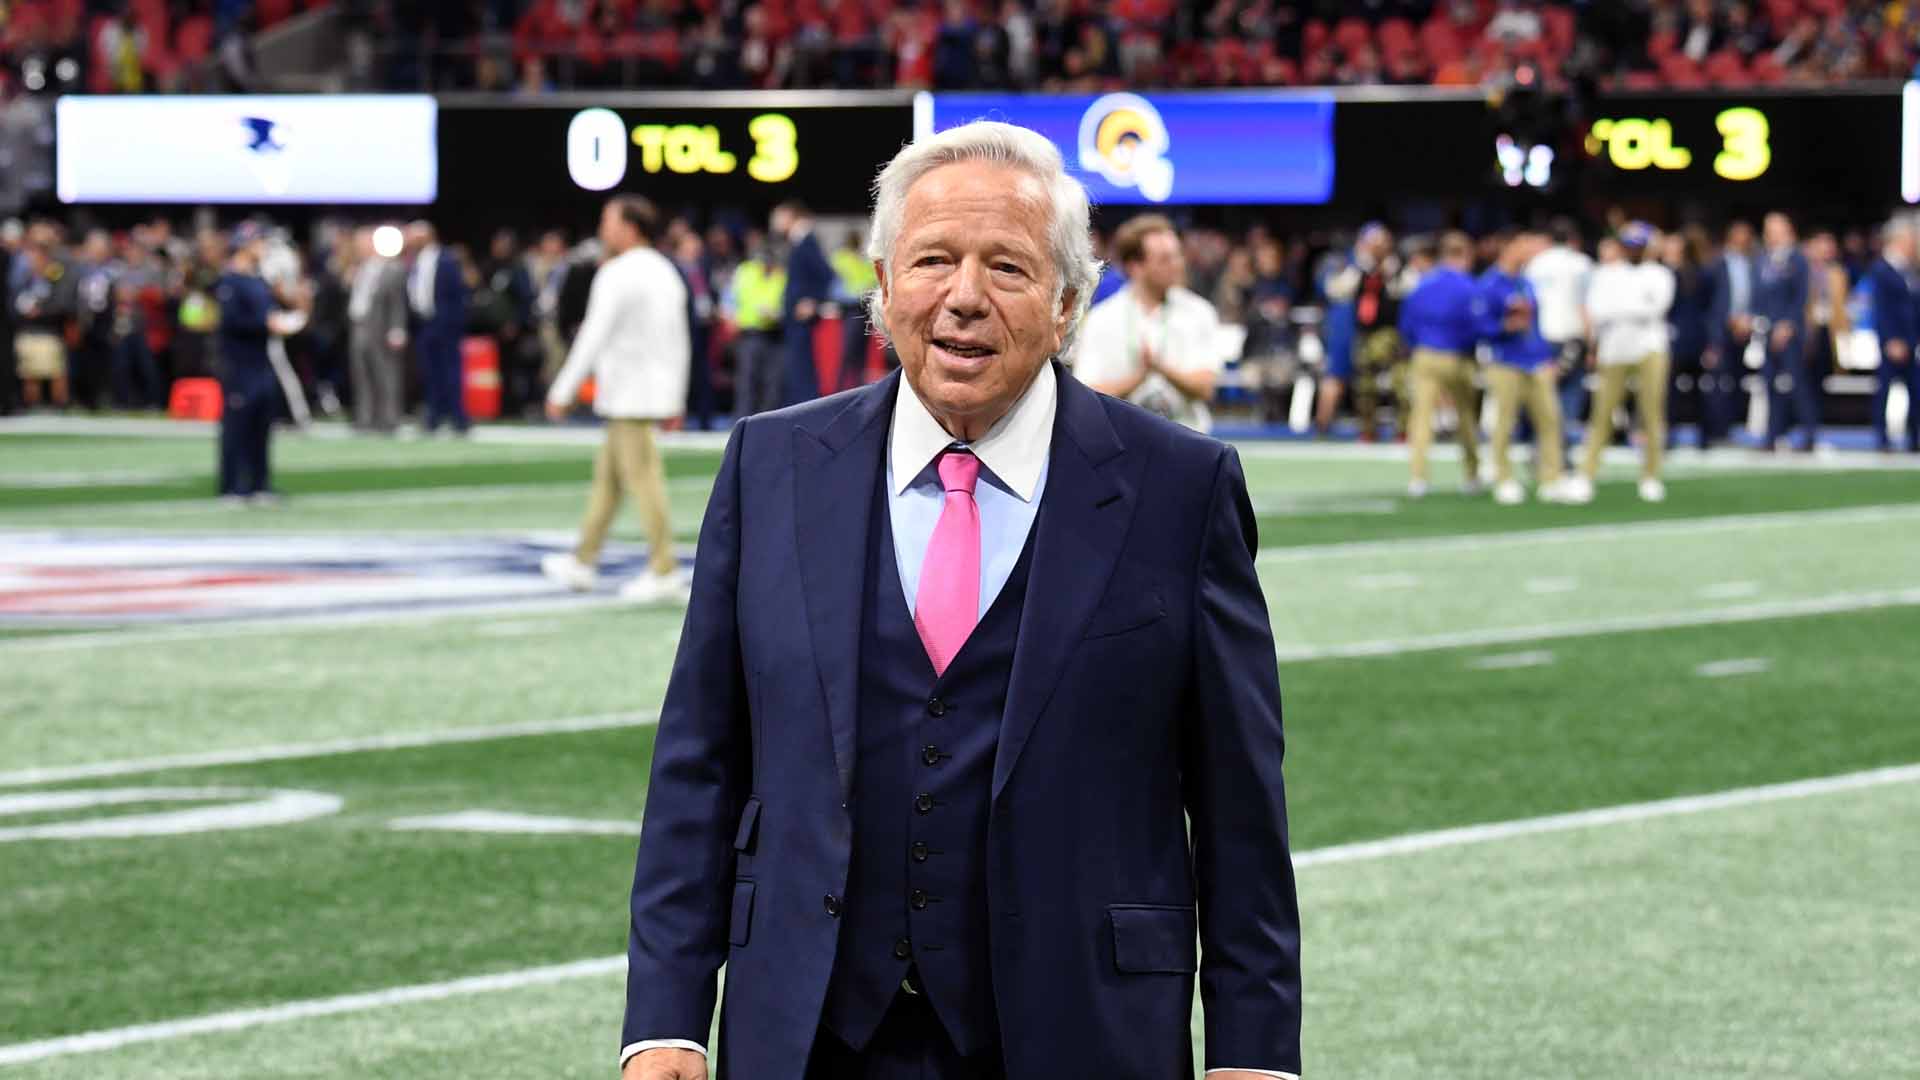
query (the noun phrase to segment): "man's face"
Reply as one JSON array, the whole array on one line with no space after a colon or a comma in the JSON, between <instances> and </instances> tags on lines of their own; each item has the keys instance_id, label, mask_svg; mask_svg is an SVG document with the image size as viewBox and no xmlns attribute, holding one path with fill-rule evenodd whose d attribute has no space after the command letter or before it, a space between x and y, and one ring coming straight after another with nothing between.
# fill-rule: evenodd
<instances>
[{"instance_id":1,"label":"man's face","mask_svg":"<svg viewBox=\"0 0 1920 1080\"><path fill-rule=\"evenodd\" d=\"M1040 181L1023 171L990 162L966 161L942 166L922 176L908 191L902 226L886 265L879 266L884 316L906 377L921 399L950 432L976 439L1019 398L1043 364L1060 350L1074 299L1068 294L1055 301L1056 274L1047 239L1051 209Z\"/></svg>"},{"instance_id":2,"label":"man's face","mask_svg":"<svg viewBox=\"0 0 1920 1080\"><path fill-rule=\"evenodd\" d=\"M1884 249L1890 254L1904 260L1911 260L1914 252L1914 237L1910 231L1902 229L1889 235L1884 242Z\"/></svg>"},{"instance_id":3,"label":"man's face","mask_svg":"<svg viewBox=\"0 0 1920 1080\"><path fill-rule=\"evenodd\" d=\"M1140 255L1128 267L1129 276L1138 278L1156 292L1163 292L1182 282L1186 263L1178 238L1171 231L1161 230L1150 233L1143 237Z\"/></svg>"},{"instance_id":4,"label":"man's face","mask_svg":"<svg viewBox=\"0 0 1920 1080\"><path fill-rule=\"evenodd\" d=\"M1785 217L1778 215L1769 215L1765 222L1764 229L1766 245L1770 249L1788 248L1794 241L1794 230Z\"/></svg>"},{"instance_id":5,"label":"man's face","mask_svg":"<svg viewBox=\"0 0 1920 1080\"><path fill-rule=\"evenodd\" d=\"M1738 223L1730 228L1727 237L1727 246L1731 249L1738 252L1745 252L1751 247L1753 240L1753 232L1751 226L1744 223Z\"/></svg>"},{"instance_id":6,"label":"man's face","mask_svg":"<svg viewBox=\"0 0 1920 1080\"><path fill-rule=\"evenodd\" d=\"M608 205L603 210L598 230L598 237L602 246L609 256L622 254L632 246L632 230L622 217L616 207Z\"/></svg>"}]
</instances>

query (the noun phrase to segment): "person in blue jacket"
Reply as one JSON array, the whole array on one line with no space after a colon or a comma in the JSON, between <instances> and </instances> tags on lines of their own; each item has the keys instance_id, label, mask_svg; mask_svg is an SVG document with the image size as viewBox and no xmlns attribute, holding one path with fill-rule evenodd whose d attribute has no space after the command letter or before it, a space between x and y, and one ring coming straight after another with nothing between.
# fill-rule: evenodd
<instances>
[{"instance_id":1,"label":"person in blue jacket","mask_svg":"<svg viewBox=\"0 0 1920 1080\"><path fill-rule=\"evenodd\" d=\"M251 222L238 226L233 237L233 251L226 272L219 277L212 291L220 312L216 337L224 402L219 437L219 493L224 502L270 503L278 499L270 484L269 447L272 420L279 407L281 391L267 351L270 335L291 332L290 314L276 311L272 289L259 272L265 232Z\"/></svg>"},{"instance_id":2,"label":"person in blue jacket","mask_svg":"<svg viewBox=\"0 0 1920 1080\"><path fill-rule=\"evenodd\" d=\"M1493 362L1485 373L1496 402L1496 423L1491 443L1495 469L1494 499L1502 505L1516 505L1525 501L1525 490L1513 475L1508 454L1509 441L1523 406L1535 432L1538 497L1549 502L1583 502L1592 497L1590 491L1584 493L1564 475L1564 449L1556 363L1560 349L1544 338L1539 328L1538 297L1524 267L1550 244L1545 234L1521 231L1503 244L1496 262L1480 277L1479 334L1491 347Z\"/></svg>"},{"instance_id":3,"label":"person in blue jacket","mask_svg":"<svg viewBox=\"0 0 1920 1080\"><path fill-rule=\"evenodd\" d=\"M1457 426L1463 457L1463 488L1478 490L1478 452L1476 395L1473 384L1474 355L1478 340L1482 302L1479 286L1472 277L1473 242L1463 233L1450 232L1441 238L1438 263L1404 299L1397 325L1411 352L1412 391L1408 433L1411 496L1419 497L1428 491L1428 453L1433 437L1433 422L1437 403L1443 392L1451 399L1460 417Z\"/></svg>"},{"instance_id":4,"label":"person in blue jacket","mask_svg":"<svg viewBox=\"0 0 1920 1080\"><path fill-rule=\"evenodd\" d=\"M1809 298L1810 272L1808 261L1798 248L1794 226L1785 213L1769 212L1763 224L1765 251L1760 261L1755 300L1755 315L1766 322L1766 363L1764 371L1771 393L1767 450L1775 450L1795 425L1806 428L1800 451L1813 452L1818 434L1820 383L1807 362L1805 324Z\"/></svg>"},{"instance_id":5,"label":"person in blue jacket","mask_svg":"<svg viewBox=\"0 0 1920 1080\"><path fill-rule=\"evenodd\" d=\"M1887 422L1887 403L1893 383L1902 382L1908 390L1907 433L1911 452L1920 453L1920 371L1913 354L1920 318L1908 275L1914 272L1915 239L1909 226L1895 222L1885 227L1880 258L1875 259L1866 272L1874 327L1879 338L1880 352L1872 421L1878 451L1892 452L1895 442Z\"/></svg>"}]
</instances>

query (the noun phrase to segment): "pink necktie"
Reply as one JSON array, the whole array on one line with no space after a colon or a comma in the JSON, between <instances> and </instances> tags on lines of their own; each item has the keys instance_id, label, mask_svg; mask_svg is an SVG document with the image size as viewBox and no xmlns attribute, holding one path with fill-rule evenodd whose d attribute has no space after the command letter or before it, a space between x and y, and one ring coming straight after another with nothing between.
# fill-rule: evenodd
<instances>
[{"instance_id":1,"label":"pink necktie","mask_svg":"<svg viewBox=\"0 0 1920 1080\"><path fill-rule=\"evenodd\" d=\"M945 493L945 503L925 553L916 601L915 624L936 674L943 674L976 625L980 592L981 536L980 516L974 494L980 463L971 452L949 449L938 460L938 470Z\"/></svg>"}]
</instances>

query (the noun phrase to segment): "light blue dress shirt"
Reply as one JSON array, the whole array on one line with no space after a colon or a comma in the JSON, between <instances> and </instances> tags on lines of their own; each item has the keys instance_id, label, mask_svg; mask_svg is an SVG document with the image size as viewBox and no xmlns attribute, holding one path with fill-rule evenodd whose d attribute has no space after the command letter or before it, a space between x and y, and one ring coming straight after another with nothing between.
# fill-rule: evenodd
<instances>
[{"instance_id":1,"label":"light blue dress shirt","mask_svg":"<svg viewBox=\"0 0 1920 1080\"><path fill-rule=\"evenodd\" d=\"M1057 382L1049 364L1003 418L972 444L955 440L933 420L908 383L901 381L890 433L886 475L890 519L898 573L909 611L915 610L926 551L945 506L945 493L936 468L939 455L952 446L966 449L979 457L982 466L974 489L981 530L981 575L978 614L983 619L1013 572L1036 519L1044 491L1057 397Z\"/></svg>"}]
</instances>

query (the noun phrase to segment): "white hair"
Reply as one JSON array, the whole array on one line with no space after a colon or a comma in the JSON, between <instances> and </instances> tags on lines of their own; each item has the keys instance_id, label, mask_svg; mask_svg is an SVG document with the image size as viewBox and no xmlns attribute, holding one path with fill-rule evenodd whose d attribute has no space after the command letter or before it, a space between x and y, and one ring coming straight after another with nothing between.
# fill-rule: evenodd
<instances>
[{"instance_id":1,"label":"white hair","mask_svg":"<svg viewBox=\"0 0 1920 1080\"><path fill-rule=\"evenodd\" d=\"M965 161L988 161L1021 170L1035 177L1046 191L1050 210L1048 245L1055 270L1054 308L1069 291L1074 297L1059 355L1068 355L1099 278L1101 263L1094 257L1090 226L1090 201L1084 186L1065 171L1061 153L1047 138L1031 130L1002 122L981 120L958 126L905 146L880 172L874 184L874 208L867 249L869 258L883 263L890 284L894 267L893 248L903 228L907 195L913 184L937 167ZM888 333L878 289L869 298L870 323L884 336Z\"/></svg>"}]
</instances>

